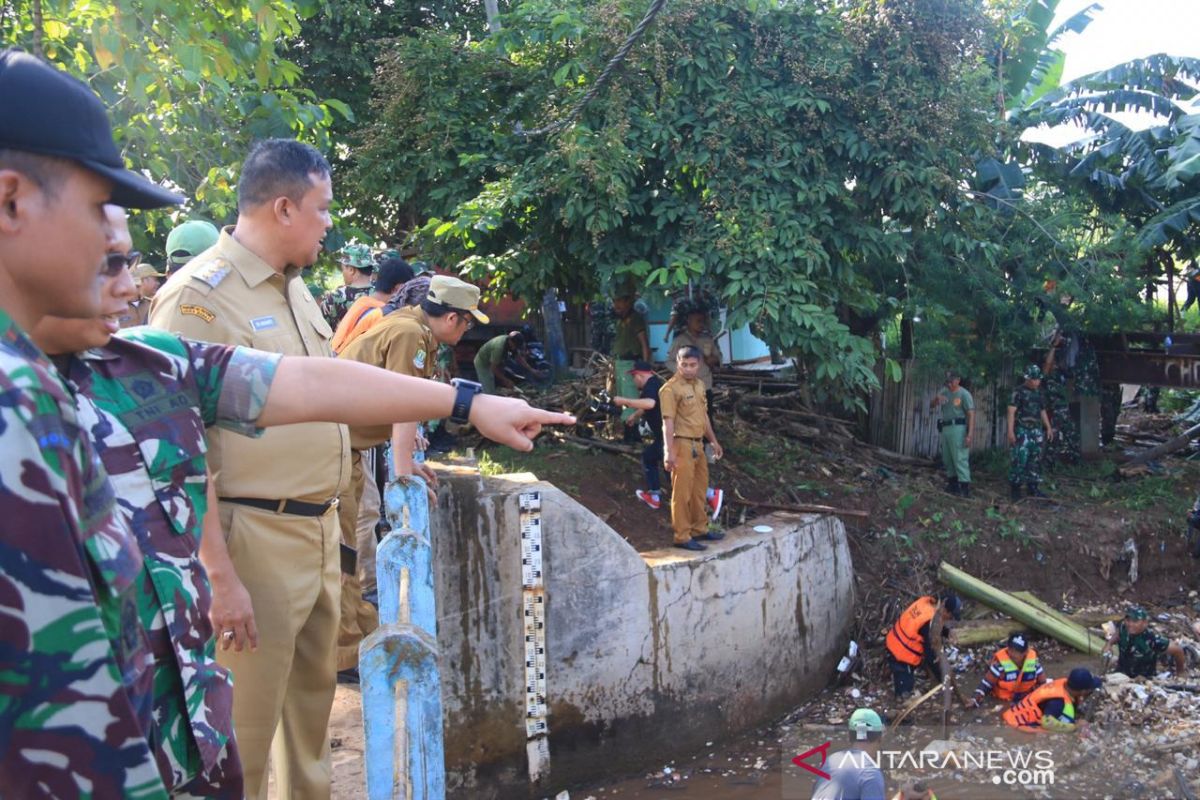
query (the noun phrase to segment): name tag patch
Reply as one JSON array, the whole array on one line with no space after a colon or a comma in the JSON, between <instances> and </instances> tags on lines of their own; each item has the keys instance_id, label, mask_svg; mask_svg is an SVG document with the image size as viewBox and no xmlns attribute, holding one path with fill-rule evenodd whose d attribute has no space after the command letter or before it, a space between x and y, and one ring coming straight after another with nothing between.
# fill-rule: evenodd
<instances>
[{"instance_id":1,"label":"name tag patch","mask_svg":"<svg viewBox=\"0 0 1200 800\"><path fill-rule=\"evenodd\" d=\"M277 327L278 324L274 316L266 316L251 319L250 322L253 330L258 331L266 330Z\"/></svg>"},{"instance_id":2,"label":"name tag patch","mask_svg":"<svg viewBox=\"0 0 1200 800\"><path fill-rule=\"evenodd\" d=\"M199 317L207 323L211 323L215 318L215 313L204 307L196 305L184 304L180 304L180 313L184 315L190 315Z\"/></svg>"}]
</instances>

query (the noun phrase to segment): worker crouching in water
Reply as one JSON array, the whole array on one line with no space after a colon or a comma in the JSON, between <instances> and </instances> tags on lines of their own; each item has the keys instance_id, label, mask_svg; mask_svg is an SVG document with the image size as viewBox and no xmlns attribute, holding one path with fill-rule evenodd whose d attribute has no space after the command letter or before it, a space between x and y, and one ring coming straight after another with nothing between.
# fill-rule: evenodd
<instances>
[{"instance_id":1,"label":"worker crouching in water","mask_svg":"<svg viewBox=\"0 0 1200 800\"><path fill-rule=\"evenodd\" d=\"M1020 701L1026 695L1048 680L1038 660L1036 651L1028 646L1025 634L1015 633L1009 637L1006 647L1002 648L993 656L988 669L967 705L977 709L989 694L997 700L1007 704Z\"/></svg>"},{"instance_id":2,"label":"worker crouching in water","mask_svg":"<svg viewBox=\"0 0 1200 800\"><path fill-rule=\"evenodd\" d=\"M1023 699L1004 712L1003 719L1010 726L1024 732L1036 734L1059 732L1064 733L1082 733L1086 731L1086 723L1079 720L1081 703L1096 689L1102 687L1102 680L1085 668L1075 668L1067 677L1051 681L1034 690Z\"/></svg>"},{"instance_id":3,"label":"worker crouching in water","mask_svg":"<svg viewBox=\"0 0 1200 800\"><path fill-rule=\"evenodd\" d=\"M1131 677L1154 677L1157 673L1160 660L1171 659L1174 672L1178 675L1186 672L1186 659L1181 645L1158 634L1149 627L1149 616L1146 610L1139 606L1129 606L1125 617L1105 644L1102 654L1106 659L1115 645L1118 655L1117 670Z\"/></svg>"},{"instance_id":4,"label":"worker crouching in water","mask_svg":"<svg viewBox=\"0 0 1200 800\"><path fill-rule=\"evenodd\" d=\"M923 664L937 682L942 680L942 672L939 663L939 655L933 644L933 632L940 631L942 641L949 635L949 627L945 624L947 615L956 620L960 618L962 602L954 593L946 592L940 600L931 596L919 597L902 613L887 635L886 642L893 675L896 700L904 700L913 690L915 679L913 668Z\"/></svg>"}]
</instances>

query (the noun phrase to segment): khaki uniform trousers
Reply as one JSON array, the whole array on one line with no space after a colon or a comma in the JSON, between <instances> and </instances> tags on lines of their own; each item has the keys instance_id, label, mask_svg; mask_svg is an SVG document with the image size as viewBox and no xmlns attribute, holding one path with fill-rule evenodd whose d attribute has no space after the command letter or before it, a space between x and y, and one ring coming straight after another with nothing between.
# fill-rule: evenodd
<instances>
[{"instance_id":1,"label":"khaki uniform trousers","mask_svg":"<svg viewBox=\"0 0 1200 800\"><path fill-rule=\"evenodd\" d=\"M362 588L357 575L340 574L340 621L337 634L337 670L344 670L356 667L358 663L358 646L365 637L377 628L379 623L377 609L362 598ZM366 476L362 451L351 450L352 474L350 486L339 498L338 514L343 541L350 546L356 547L360 503L366 482L374 483L374 475Z\"/></svg>"},{"instance_id":2,"label":"khaki uniform trousers","mask_svg":"<svg viewBox=\"0 0 1200 800\"><path fill-rule=\"evenodd\" d=\"M369 594L377 589L376 555L378 544L376 537L376 529L381 517L381 496L378 484L375 479L378 459L382 450L377 447L362 452L362 460L364 476L364 487L360 500L356 536L358 556L358 567L357 572L363 594Z\"/></svg>"},{"instance_id":3,"label":"khaki uniform trousers","mask_svg":"<svg viewBox=\"0 0 1200 800\"><path fill-rule=\"evenodd\" d=\"M686 543L693 537L707 533L709 519L706 495L709 480L708 467L702 440L693 440L676 437L671 443L676 463L671 475L672 492L671 503L671 518L675 544Z\"/></svg>"},{"instance_id":4,"label":"khaki uniform trousers","mask_svg":"<svg viewBox=\"0 0 1200 800\"><path fill-rule=\"evenodd\" d=\"M222 502L220 514L232 562L252 601L259 640L257 651L217 651L218 661L232 672L234 680L233 721L244 770L246 796L252 800L266 800L268 757L274 765L278 797L328 800L332 789L328 722L336 684L335 649L339 612L339 527L336 513L332 509L321 517L286 515Z\"/></svg>"}]
</instances>

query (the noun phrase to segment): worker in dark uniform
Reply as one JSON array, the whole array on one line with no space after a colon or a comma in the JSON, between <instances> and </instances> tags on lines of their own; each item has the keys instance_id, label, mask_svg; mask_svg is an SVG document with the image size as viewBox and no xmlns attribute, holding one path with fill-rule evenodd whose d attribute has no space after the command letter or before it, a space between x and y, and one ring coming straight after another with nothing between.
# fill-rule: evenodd
<instances>
[{"instance_id":1,"label":"worker in dark uniform","mask_svg":"<svg viewBox=\"0 0 1200 800\"><path fill-rule=\"evenodd\" d=\"M1014 633L1009 638L1006 646L993 655L988 671L984 674L968 706L979 707L989 694L1005 704L1016 702L1048 680L1038 660L1037 653L1028 643L1024 633Z\"/></svg>"}]
</instances>

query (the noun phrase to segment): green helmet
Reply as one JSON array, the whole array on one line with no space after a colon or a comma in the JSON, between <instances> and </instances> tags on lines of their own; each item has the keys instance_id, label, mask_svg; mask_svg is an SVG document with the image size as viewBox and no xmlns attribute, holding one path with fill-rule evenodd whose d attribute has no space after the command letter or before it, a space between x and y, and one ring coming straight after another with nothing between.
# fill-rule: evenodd
<instances>
[{"instance_id":1,"label":"green helmet","mask_svg":"<svg viewBox=\"0 0 1200 800\"><path fill-rule=\"evenodd\" d=\"M347 244L338 251L338 263L364 271L373 271L376 267L376 263L370 248L366 245L360 244Z\"/></svg>"},{"instance_id":2,"label":"green helmet","mask_svg":"<svg viewBox=\"0 0 1200 800\"><path fill-rule=\"evenodd\" d=\"M1042 370L1036 364L1030 364L1025 368L1023 375L1023 379L1042 379L1043 375Z\"/></svg>"},{"instance_id":3,"label":"green helmet","mask_svg":"<svg viewBox=\"0 0 1200 800\"><path fill-rule=\"evenodd\" d=\"M220 233L216 226L206 220L190 220L171 229L166 241L166 251L170 267L178 269L193 258L217 243Z\"/></svg>"},{"instance_id":4,"label":"green helmet","mask_svg":"<svg viewBox=\"0 0 1200 800\"><path fill-rule=\"evenodd\" d=\"M854 711L849 718L848 725L850 731L854 733L857 740L867 740L872 733L878 734L884 732L884 724L878 713L872 709L860 708Z\"/></svg>"}]
</instances>

